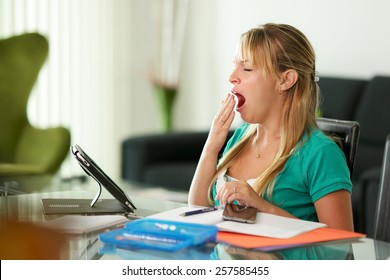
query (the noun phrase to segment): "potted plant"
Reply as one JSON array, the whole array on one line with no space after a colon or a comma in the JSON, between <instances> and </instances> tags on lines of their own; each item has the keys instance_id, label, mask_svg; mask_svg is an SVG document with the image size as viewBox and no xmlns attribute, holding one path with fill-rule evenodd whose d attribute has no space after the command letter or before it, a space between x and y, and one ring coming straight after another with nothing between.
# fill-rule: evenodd
<instances>
[{"instance_id":1,"label":"potted plant","mask_svg":"<svg viewBox=\"0 0 390 280\"><path fill-rule=\"evenodd\" d=\"M160 2L160 10L158 23L160 42L157 55L157 71L153 76L153 87L158 100L162 124L162 129L165 133L173 130L173 109L178 92L179 84L179 74L182 49L187 18L188 0L164 0Z\"/></svg>"}]
</instances>

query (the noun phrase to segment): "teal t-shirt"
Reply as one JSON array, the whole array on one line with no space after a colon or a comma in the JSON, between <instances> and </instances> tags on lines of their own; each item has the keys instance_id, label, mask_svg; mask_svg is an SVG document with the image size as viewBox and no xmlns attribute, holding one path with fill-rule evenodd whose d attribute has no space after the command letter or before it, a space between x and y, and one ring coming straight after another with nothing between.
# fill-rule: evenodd
<instances>
[{"instance_id":1,"label":"teal t-shirt","mask_svg":"<svg viewBox=\"0 0 390 280\"><path fill-rule=\"evenodd\" d=\"M271 199L267 196L263 197L268 201L301 219L312 221L319 221L314 206L314 202L326 195L337 190L342 190L352 191L352 185L349 172L344 153L334 141L318 129L313 129L308 139L303 140L303 145L298 145L294 152L287 161L283 169L277 176ZM224 154L236 144L244 135L249 125L244 122L235 132L229 141L224 151ZM213 199L217 205L220 202L215 200L216 192L214 184L213 191Z\"/></svg>"}]
</instances>

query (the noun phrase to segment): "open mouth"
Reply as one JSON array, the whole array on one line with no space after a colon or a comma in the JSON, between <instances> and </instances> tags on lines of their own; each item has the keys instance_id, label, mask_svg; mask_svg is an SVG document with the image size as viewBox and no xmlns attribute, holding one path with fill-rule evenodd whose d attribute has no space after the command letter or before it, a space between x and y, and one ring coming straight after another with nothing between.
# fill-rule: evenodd
<instances>
[{"instance_id":1,"label":"open mouth","mask_svg":"<svg viewBox=\"0 0 390 280\"><path fill-rule=\"evenodd\" d=\"M233 93L236 98L237 102L237 109L241 108L244 105L245 101L245 97L238 93L234 92Z\"/></svg>"}]
</instances>

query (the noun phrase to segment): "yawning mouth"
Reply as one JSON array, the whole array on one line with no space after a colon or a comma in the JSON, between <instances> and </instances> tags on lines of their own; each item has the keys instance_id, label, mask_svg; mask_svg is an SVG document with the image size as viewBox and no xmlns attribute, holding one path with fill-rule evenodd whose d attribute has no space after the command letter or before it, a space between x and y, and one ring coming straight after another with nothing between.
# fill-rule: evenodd
<instances>
[{"instance_id":1,"label":"yawning mouth","mask_svg":"<svg viewBox=\"0 0 390 280\"><path fill-rule=\"evenodd\" d=\"M237 102L237 109L238 109L244 105L245 101L245 97L238 93L234 92L233 93L236 98Z\"/></svg>"}]
</instances>

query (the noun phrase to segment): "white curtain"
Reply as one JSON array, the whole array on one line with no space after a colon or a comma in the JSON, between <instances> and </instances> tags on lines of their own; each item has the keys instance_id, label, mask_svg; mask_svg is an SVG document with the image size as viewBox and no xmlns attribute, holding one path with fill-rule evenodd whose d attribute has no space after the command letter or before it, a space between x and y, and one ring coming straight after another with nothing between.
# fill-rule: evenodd
<instances>
[{"instance_id":1,"label":"white curtain","mask_svg":"<svg viewBox=\"0 0 390 280\"><path fill-rule=\"evenodd\" d=\"M118 127L116 120L118 116L118 104L130 102L129 97L130 90L129 77L120 73L131 72L127 69L130 59L130 22L129 17L131 1L121 0L0 0L0 37L4 38L26 32L38 32L46 36L49 41L49 57L40 73L37 83L29 100L28 115L32 124L41 127L62 125L71 129L72 143L78 144L109 172L114 177L119 177L120 163L119 157L120 151L120 144L122 135L113 133ZM69 176L82 173L78 165L69 156L61 169L61 176ZM126 112L118 117L127 118Z\"/></svg>"}]
</instances>

